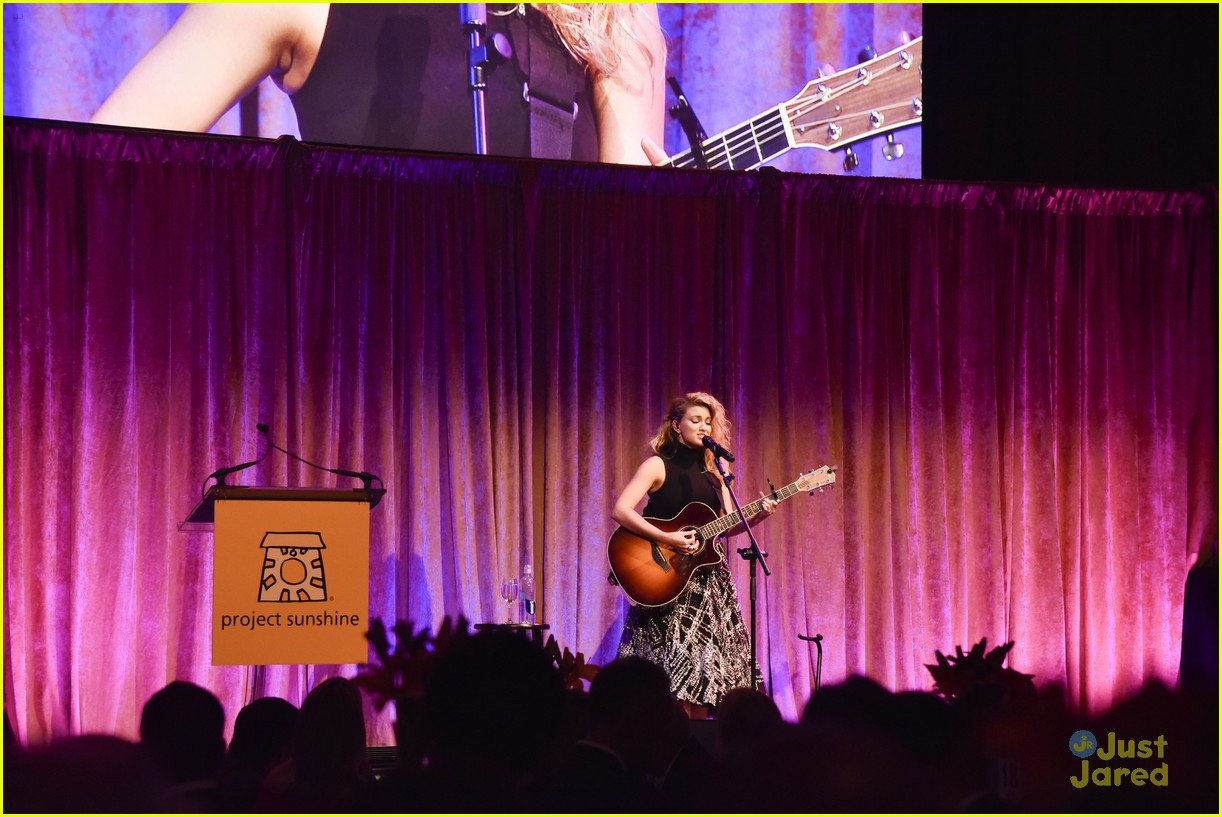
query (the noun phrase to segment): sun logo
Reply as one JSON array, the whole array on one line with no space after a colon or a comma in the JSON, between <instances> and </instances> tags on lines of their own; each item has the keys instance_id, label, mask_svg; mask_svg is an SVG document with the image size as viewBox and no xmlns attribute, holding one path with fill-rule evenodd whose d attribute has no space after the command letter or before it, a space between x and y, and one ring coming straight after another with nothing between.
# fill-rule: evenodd
<instances>
[{"instance_id":1,"label":"sun logo","mask_svg":"<svg viewBox=\"0 0 1222 817\"><path fill-rule=\"evenodd\" d=\"M325 545L319 532L266 532L260 546L264 551L264 557L258 602L314 602L327 600L323 553Z\"/></svg>"}]
</instances>

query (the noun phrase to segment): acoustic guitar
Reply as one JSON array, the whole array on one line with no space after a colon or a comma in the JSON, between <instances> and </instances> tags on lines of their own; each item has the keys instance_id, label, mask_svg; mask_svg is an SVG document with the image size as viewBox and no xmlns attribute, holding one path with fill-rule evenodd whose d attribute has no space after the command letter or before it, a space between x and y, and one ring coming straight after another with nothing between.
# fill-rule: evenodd
<instances>
[{"instance_id":1,"label":"acoustic guitar","mask_svg":"<svg viewBox=\"0 0 1222 817\"><path fill-rule=\"evenodd\" d=\"M671 519L645 519L665 532L696 530L698 546L692 554L679 553L640 536L620 526L612 534L608 542L608 559L613 577L628 597L639 606L656 607L672 602L683 590L696 570L716 564L724 558L713 545L714 539L737 525L745 518L749 520L763 510L764 497L742 507L741 511L719 516L708 506L699 502L690 503ZM835 482L835 468L826 465L802 475L794 482L780 489L775 489L767 498L779 503L799 493L811 493Z\"/></svg>"}]
</instances>

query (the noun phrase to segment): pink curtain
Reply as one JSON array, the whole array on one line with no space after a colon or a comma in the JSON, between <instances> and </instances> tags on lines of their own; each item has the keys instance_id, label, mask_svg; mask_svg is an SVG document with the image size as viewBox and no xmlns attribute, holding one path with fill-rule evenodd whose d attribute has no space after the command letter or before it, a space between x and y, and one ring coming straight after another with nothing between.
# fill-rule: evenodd
<instances>
[{"instance_id":1,"label":"pink curtain","mask_svg":"<svg viewBox=\"0 0 1222 817\"><path fill-rule=\"evenodd\" d=\"M1185 572L1197 547L1217 540L1217 199L1191 193L1111 191L635 168L415 156L222 137L155 134L8 119L4 128L5 707L25 740L96 730L134 736L142 702L172 678L192 680L218 692L231 720L250 691L298 700L317 678L354 667L271 667L257 683L246 668L210 666L211 537L177 530L211 469L256 455L260 420L284 446L316 461L379 473L390 492L372 515L371 615L435 626L446 615L497 621L499 580L532 558L540 577L542 618L562 645L602 663L613 657L622 622L622 598L606 581L610 502L640 461L668 399L686 389L712 390L732 412L739 492L746 498L825 463L840 467L832 490L786 503L758 533L774 573L759 582L759 656L774 696L792 718L811 692L812 656L797 633L825 635L825 683L864 673L895 689L928 688L935 649L1015 640L1009 664L1098 711L1150 679L1176 682ZM247 484L344 485L275 454L244 478ZM730 564L746 608L746 565L735 556ZM389 742L389 722L375 719L370 739Z\"/></svg>"}]
</instances>

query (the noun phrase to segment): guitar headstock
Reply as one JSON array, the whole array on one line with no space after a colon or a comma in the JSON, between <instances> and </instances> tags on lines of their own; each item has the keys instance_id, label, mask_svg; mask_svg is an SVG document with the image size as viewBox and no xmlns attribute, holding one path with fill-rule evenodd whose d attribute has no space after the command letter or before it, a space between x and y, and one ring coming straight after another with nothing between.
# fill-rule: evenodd
<instances>
[{"instance_id":1,"label":"guitar headstock","mask_svg":"<svg viewBox=\"0 0 1222 817\"><path fill-rule=\"evenodd\" d=\"M828 485L835 483L836 479L835 472L837 467L825 465L819 468L800 475L796 483L799 490L812 493Z\"/></svg>"},{"instance_id":2,"label":"guitar headstock","mask_svg":"<svg viewBox=\"0 0 1222 817\"><path fill-rule=\"evenodd\" d=\"M793 146L818 148L829 151L839 149L863 139L920 123L922 119L922 36L861 64L809 82L799 94L781 106Z\"/></svg>"}]
</instances>

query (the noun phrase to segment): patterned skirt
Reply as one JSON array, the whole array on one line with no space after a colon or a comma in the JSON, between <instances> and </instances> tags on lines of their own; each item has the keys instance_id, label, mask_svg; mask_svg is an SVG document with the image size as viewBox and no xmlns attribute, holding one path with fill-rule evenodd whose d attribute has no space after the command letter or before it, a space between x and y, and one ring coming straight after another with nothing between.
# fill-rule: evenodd
<instances>
[{"instance_id":1,"label":"patterned skirt","mask_svg":"<svg viewBox=\"0 0 1222 817\"><path fill-rule=\"evenodd\" d=\"M728 690L744 687L761 688L760 672L750 667L750 644L734 584L724 561L696 570L687 586L673 602L659 607L630 606L618 650L619 657L637 656L652 660L668 672L673 693L681 700L697 705L716 706Z\"/></svg>"}]
</instances>

